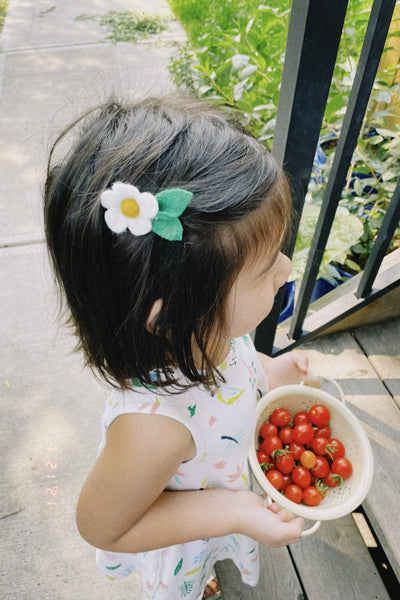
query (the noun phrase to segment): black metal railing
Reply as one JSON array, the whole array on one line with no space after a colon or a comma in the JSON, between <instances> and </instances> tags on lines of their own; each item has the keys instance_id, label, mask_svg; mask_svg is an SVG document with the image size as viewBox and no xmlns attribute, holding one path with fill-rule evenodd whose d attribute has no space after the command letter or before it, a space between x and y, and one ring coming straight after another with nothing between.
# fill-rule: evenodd
<instances>
[{"instance_id":1,"label":"black metal railing","mask_svg":"<svg viewBox=\"0 0 400 600\"><path fill-rule=\"evenodd\" d=\"M283 334L276 336L277 325L284 297L284 288L279 292L272 312L256 330L255 342L258 349L271 354L280 353L314 336L400 284L400 264L395 265L379 279L379 269L400 218L400 183L398 183L362 276L356 279L346 298L323 309L319 315L313 314L311 321L307 316L313 290L361 128L392 18L396 0L374 0L355 76L332 165L300 289L288 330ZM347 8L348 0L293 0L272 153L289 176L296 216L292 237L288 244L287 252L290 256L294 249L298 227L310 178Z\"/></svg>"}]
</instances>

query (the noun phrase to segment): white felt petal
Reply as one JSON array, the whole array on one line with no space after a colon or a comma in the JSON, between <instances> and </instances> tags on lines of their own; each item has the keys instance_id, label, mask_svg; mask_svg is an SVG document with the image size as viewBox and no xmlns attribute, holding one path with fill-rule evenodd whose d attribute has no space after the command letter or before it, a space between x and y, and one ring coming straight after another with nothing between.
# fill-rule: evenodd
<instances>
[{"instance_id":1,"label":"white felt petal","mask_svg":"<svg viewBox=\"0 0 400 600\"><path fill-rule=\"evenodd\" d=\"M129 220L118 210L114 210L110 209L105 212L105 219L106 223L111 230L116 233L122 233L126 228L128 224L127 221Z\"/></svg>"},{"instance_id":2,"label":"white felt petal","mask_svg":"<svg viewBox=\"0 0 400 600\"><path fill-rule=\"evenodd\" d=\"M152 219L157 215L159 209L157 200L153 194L147 192L143 192L140 196L138 203L139 204L142 216Z\"/></svg>"},{"instance_id":3,"label":"white felt petal","mask_svg":"<svg viewBox=\"0 0 400 600\"><path fill-rule=\"evenodd\" d=\"M105 190L101 195L101 205L106 208L109 209L114 206L116 199L115 193L111 190Z\"/></svg>"},{"instance_id":4,"label":"white felt petal","mask_svg":"<svg viewBox=\"0 0 400 600\"><path fill-rule=\"evenodd\" d=\"M151 231L152 224L150 220L138 217L134 219L129 219L128 227L132 234L139 236L144 235Z\"/></svg>"},{"instance_id":5,"label":"white felt petal","mask_svg":"<svg viewBox=\"0 0 400 600\"><path fill-rule=\"evenodd\" d=\"M127 198L132 198L136 200L140 195L139 190L133 185L121 182L115 182L112 187L112 191L116 193L121 201Z\"/></svg>"}]
</instances>

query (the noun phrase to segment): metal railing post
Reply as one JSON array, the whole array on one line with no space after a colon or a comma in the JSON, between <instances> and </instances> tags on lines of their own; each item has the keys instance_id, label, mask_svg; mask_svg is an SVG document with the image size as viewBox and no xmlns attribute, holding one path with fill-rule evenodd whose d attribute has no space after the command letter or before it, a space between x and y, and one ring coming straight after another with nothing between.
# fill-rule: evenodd
<instances>
[{"instance_id":1,"label":"metal railing post","mask_svg":"<svg viewBox=\"0 0 400 600\"><path fill-rule=\"evenodd\" d=\"M347 0L293 0L279 102L272 151L273 155L288 175L290 181L296 218L292 237L286 250L291 257L294 247L298 225L311 172L338 49L348 2ZM255 336L255 343L258 350L271 354L273 342L284 292L282 289L276 299L273 309L268 317L258 326Z\"/></svg>"},{"instance_id":2,"label":"metal railing post","mask_svg":"<svg viewBox=\"0 0 400 600\"><path fill-rule=\"evenodd\" d=\"M322 259L345 182L351 160L357 141L383 50L389 28L396 0L374 0L357 69L332 166L309 255L298 298L293 314L289 331L289 338L297 339L301 336L303 323L306 316L315 282L317 278Z\"/></svg>"},{"instance_id":3,"label":"metal railing post","mask_svg":"<svg viewBox=\"0 0 400 600\"><path fill-rule=\"evenodd\" d=\"M400 218L400 177L388 208L385 215L370 255L365 266L359 285L355 293L357 298L365 298L371 293L373 284L383 259L389 246L391 240L398 225Z\"/></svg>"}]
</instances>

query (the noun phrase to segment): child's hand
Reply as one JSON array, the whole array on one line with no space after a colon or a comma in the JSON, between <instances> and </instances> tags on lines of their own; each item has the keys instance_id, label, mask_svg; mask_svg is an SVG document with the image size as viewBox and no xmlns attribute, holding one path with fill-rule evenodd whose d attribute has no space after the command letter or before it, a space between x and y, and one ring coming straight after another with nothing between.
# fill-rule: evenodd
<instances>
[{"instance_id":1,"label":"child's hand","mask_svg":"<svg viewBox=\"0 0 400 600\"><path fill-rule=\"evenodd\" d=\"M288 511L277 504L273 502L269 507L265 496L260 496L251 492L246 499L250 504L244 514L244 526L243 533L263 544L272 547L280 547L294 543L299 541L301 533L304 527L304 519L300 517L296 517Z\"/></svg>"},{"instance_id":2,"label":"child's hand","mask_svg":"<svg viewBox=\"0 0 400 600\"><path fill-rule=\"evenodd\" d=\"M307 385L320 388L320 379L312 374L309 370L308 365L308 358L295 352L291 352L281 355L275 358L271 358L258 352L259 358L267 377L269 391L282 385L299 384L303 382Z\"/></svg>"}]
</instances>

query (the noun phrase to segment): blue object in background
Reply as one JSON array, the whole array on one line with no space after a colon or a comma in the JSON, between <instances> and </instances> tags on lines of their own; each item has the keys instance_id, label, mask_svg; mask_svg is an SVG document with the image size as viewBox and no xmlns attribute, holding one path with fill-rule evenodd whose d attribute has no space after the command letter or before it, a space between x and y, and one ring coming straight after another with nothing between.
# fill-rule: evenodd
<instances>
[{"instance_id":1,"label":"blue object in background","mask_svg":"<svg viewBox=\"0 0 400 600\"><path fill-rule=\"evenodd\" d=\"M293 314L294 307L295 293L295 281L289 281L286 283L285 296L285 306L282 310L279 317L278 322L279 323L289 317Z\"/></svg>"},{"instance_id":2,"label":"blue object in background","mask_svg":"<svg viewBox=\"0 0 400 600\"><path fill-rule=\"evenodd\" d=\"M343 279L333 277L334 281L321 278L316 280L310 300L310 304L331 291L343 283ZM295 299L295 281L290 281L286 283L284 306L279 317L278 324L293 315ZM320 144L316 147L311 178L314 183L322 183L326 180L322 175L322 166L326 163L327 158ZM335 266L336 270L342 278L348 278L352 275ZM361 179L371 177L371 175L355 173L353 174ZM331 133L326 139L333 139L337 138L337 134ZM355 185L353 180L350 185L351 190ZM367 193L372 189L367 187L364 189Z\"/></svg>"},{"instance_id":3,"label":"blue object in background","mask_svg":"<svg viewBox=\"0 0 400 600\"><path fill-rule=\"evenodd\" d=\"M322 278L318 278L315 283L311 297L310 304L331 291L343 283L343 279L335 278L335 284L333 281ZM290 317L293 313L295 300L295 281L290 281L286 283L285 298L285 304L279 316L278 323L279 323ZM352 275L335 266L336 269L342 278L348 279Z\"/></svg>"},{"instance_id":4,"label":"blue object in background","mask_svg":"<svg viewBox=\"0 0 400 600\"><path fill-rule=\"evenodd\" d=\"M314 158L311 180L315 183L322 183L326 180L322 175L322 165L326 164L327 158L325 154L322 149L321 145L318 144L316 150Z\"/></svg>"},{"instance_id":5,"label":"blue object in background","mask_svg":"<svg viewBox=\"0 0 400 600\"><path fill-rule=\"evenodd\" d=\"M373 175L370 173L364 173L353 171L349 186L350 190L354 190L354 186L355 178L360 180L373 178ZM372 193L377 193L377 189L369 185L365 185L362 189L362 195L368 195ZM375 173L375 177L377 180L380 178L380 174ZM353 197L359 195L354 191L352 193Z\"/></svg>"}]
</instances>

